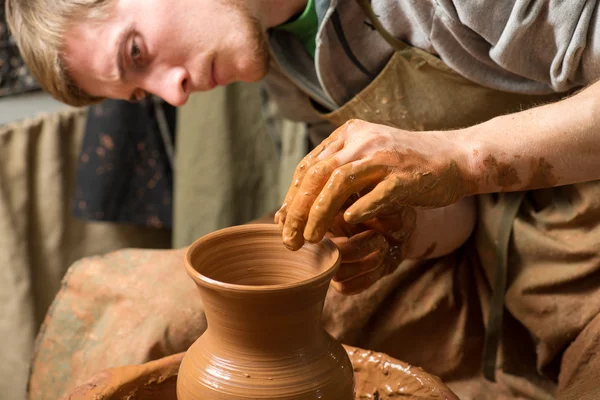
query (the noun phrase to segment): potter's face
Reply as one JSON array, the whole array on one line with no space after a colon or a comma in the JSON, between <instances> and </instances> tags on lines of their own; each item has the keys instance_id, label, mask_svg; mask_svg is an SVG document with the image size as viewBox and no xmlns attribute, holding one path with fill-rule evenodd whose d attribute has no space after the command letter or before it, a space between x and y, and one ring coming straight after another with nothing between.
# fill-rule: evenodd
<instances>
[{"instance_id":1,"label":"potter's face","mask_svg":"<svg viewBox=\"0 0 600 400\"><path fill-rule=\"evenodd\" d=\"M218 85L223 85L236 81L254 82L263 78L267 71L268 54L261 25L253 16L245 0L114 0L114 7L109 18L101 21L80 21L67 32L64 58L70 75L78 86L91 95L118 99L135 100L152 93L175 106L183 105L192 92L209 90Z\"/></svg>"}]
</instances>

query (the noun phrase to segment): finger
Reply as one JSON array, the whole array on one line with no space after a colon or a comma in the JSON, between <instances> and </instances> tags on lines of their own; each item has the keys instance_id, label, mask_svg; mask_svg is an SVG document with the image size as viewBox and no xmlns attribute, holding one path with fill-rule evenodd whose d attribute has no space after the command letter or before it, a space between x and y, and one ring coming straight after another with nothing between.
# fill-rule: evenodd
<instances>
[{"instance_id":1,"label":"finger","mask_svg":"<svg viewBox=\"0 0 600 400\"><path fill-rule=\"evenodd\" d=\"M274 216L274 222L275 224L279 224L281 215L281 207L280 210L277 211Z\"/></svg>"},{"instance_id":2,"label":"finger","mask_svg":"<svg viewBox=\"0 0 600 400\"><path fill-rule=\"evenodd\" d=\"M336 236L340 236L344 237L349 238L366 230L362 225L358 224L350 224L344 221L343 210L335 217L327 235L332 233Z\"/></svg>"},{"instance_id":3,"label":"finger","mask_svg":"<svg viewBox=\"0 0 600 400\"><path fill-rule=\"evenodd\" d=\"M338 135L333 134L328 138L326 139L305 157L301 161L296 168L290 185L287 191L282 205L276 215L276 223L285 223L287 212L287 210L292 203L299 189L307 172L316 164L321 161L328 158L343 147L345 141Z\"/></svg>"},{"instance_id":4,"label":"finger","mask_svg":"<svg viewBox=\"0 0 600 400\"><path fill-rule=\"evenodd\" d=\"M349 238L336 238L332 239L340 251L342 263L351 263L361 260L375 252L381 252L383 257L388 252L389 246L387 241L383 235L373 230L368 230L355 235Z\"/></svg>"},{"instance_id":5,"label":"finger","mask_svg":"<svg viewBox=\"0 0 600 400\"><path fill-rule=\"evenodd\" d=\"M348 199L352 194L357 193L376 182L381 181L388 173L388 169L379 165L374 165L371 159L363 159L342 166L335 171L324 186L318 197L315 201L309 213L304 236L309 242L318 242L325 235L332 223L335 217Z\"/></svg>"},{"instance_id":6,"label":"finger","mask_svg":"<svg viewBox=\"0 0 600 400\"><path fill-rule=\"evenodd\" d=\"M285 217L285 210L282 209L284 208L279 208L281 209L277 211L274 216L274 223L277 224L280 230L281 231L282 231L284 223ZM281 206L286 208L286 204L285 204Z\"/></svg>"},{"instance_id":7,"label":"finger","mask_svg":"<svg viewBox=\"0 0 600 400\"><path fill-rule=\"evenodd\" d=\"M308 170L317 163L327 159L346 147L346 144L349 132L355 129L360 129L365 122L357 120L350 120L336 129L332 134L323 141L301 161L297 167L293 177L292 182L284 198L284 202L276 217L276 223L285 222L285 218L287 214L287 209L294 199L300 185ZM345 160L351 158L352 154L346 154Z\"/></svg>"},{"instance_id":8,"label":"finger","mask_svg":"<svg viewBox=\"0 0 600 400\"><path fill-rule=\"evenodd\" d=\"M417 227L417 210L412 207L397 207L393 213L381 215L381 216L364 221L360 226L363 226L381 233L391 242L406 254L406 251L413 245L415 232Z\"/></svg>"},{"instance_id":9,"label":"finger","mask_svg":"<svg viewBox=\"0 0 600 400\"><path fill-rule=\"evenodd\" d=\"M379 268L385 257L385 251L378 250L358 261L342 264L332 279L337 282L343 282L355 279Z\"/></svg>"},{"instance_id":10,"label":"finger","mask_svg":"<svg viewBox=\"0 0 600 400\"><path fill-rule=\"evenodd\" d=\"M354 235L363 231L364 229L357 230L361 227L358 225L349 224L344 220L343 213L339 213L334 219L334 221L325 236L331 239L346 239Z\"/></svg>"},{"instance_id":11,"label":"finger","mask_svg":"<svg viewBox=\"0 0 600 400\"><path fill-rule=\"evenodd\" d=\"M346 210L348 208L360 197L358 193L353 193L353 194L348 197L348 198L344 203L342 207L342 210ZM343 215L341 215L342 219L343 221Z\"/></svg>"},{"instance_id":12,"label":"finger","mask_svg":"<svg viewBox=\"0 0 600 400\"><path fill-rule=\"evenodd\" d=\"M287 211L282 231L284 245L293 250L299 249L304 243L304 230L310 210L316 198L331 175L339 166L336 157L331 157L316 164L308 170L292 202Z\"/></svg>"},{"instance_id":13,"label":"finger","mask_svg":"<svg viewBox=\"0 0 600 400\"><path fill-rule=\"evenodd\" d=\"M345 220L350 223L357 224L376 217L392 205L402 206L406 197L397 194L403 190L399 189L402 185L399 181L400 177L394 176L380 182L373 190L364 195L345 211L344 216Z\"/></svg>"},{"instance_id":14,"label":"finger","mask_svg":"<svg viewBox=\"0 0 600 400\"><path fill-rule=\"evenodd\" d=\"M376 269L364 274L348 280L341 282L336 281L332 281L331 284L334 288L334 289L343 294L349 295L353 295L358 294L368 289L380 279L384 276L384 268L381 266Z\"/></svg>"},{"instance_id":15,"label":"finger","mask_svg":"<svg viewBox=\"0 0 600 400\"><path fill-rule=\"evenodd\" d=\"M384 258L384 259L376 269L343 281L338 281L332 280L331 283L335 290L343 294L358 294L370 287L383 277L390 274L396 270L402 261L401 256L401 250L396 246L391 246Z\"/></svg>"}]
</instances>

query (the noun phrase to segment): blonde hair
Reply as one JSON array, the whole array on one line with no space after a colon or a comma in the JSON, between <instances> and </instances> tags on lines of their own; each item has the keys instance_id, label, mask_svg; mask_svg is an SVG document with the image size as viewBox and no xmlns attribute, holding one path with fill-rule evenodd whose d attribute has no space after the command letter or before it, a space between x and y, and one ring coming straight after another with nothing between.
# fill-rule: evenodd
<instances>
[{"instance_id":1,"label":"blonde hair","mask_svg":"<svg viewBox=\"0 0 600 400\"><path fill-rule=\"evenodd\" d=\"M56 99L67 104L78 107L94 104L105 99L87 94L75 84L69 75L63 58L64 40L67 31L72 27L73 23L84 18L92 20L100 20L108 16L109 10L113 0L6 0L6 17L9 28L15 40L21 55L30 72L40 85Z\"/></svg>"}]
</instances>

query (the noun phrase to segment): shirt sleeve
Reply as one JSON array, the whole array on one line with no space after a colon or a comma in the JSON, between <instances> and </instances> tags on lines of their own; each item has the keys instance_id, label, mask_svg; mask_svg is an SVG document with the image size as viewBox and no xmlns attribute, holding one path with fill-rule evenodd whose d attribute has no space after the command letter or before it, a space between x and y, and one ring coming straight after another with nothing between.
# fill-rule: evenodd
<instances>
[{"instance_id":1,"label":"shirt sleeve","mask_svg":"<svg viewBox=\"0 0 600 400\"><path fill-rule=\"evenodd\" d=\"M438 0L449 6L461 23L483 38L490 44L489 57L502 68L515 74L547 85L560 92L587 85L600 78L600 18L598 14L598 0Z\"/></svg>"}]
</instances>

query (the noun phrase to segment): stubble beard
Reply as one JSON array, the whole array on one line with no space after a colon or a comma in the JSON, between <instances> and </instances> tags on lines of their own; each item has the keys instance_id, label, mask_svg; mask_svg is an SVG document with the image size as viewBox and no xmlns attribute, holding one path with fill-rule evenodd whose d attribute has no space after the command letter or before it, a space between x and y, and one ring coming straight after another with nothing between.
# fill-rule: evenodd
<instances>
[{"instance_id":1,"label":"stubble beard","mask_svg":"<svg viewBox=\"0 0 600 400\"><path fill-rule=\"evenodd\" d=\"M232 14L242 15L242 29L246 30L248 39L246 43L249 58L243 67L243 80L247 82L256 82L262 80L268 73L270 61L270 55L266 31L256 16L251 15L246 2L248 0L218 0L229 9Z\"/></svg>"},{"instance_id":2,"label":"stubble beard","mask_svg":"<svg viewBox=\"0 0 600 400\"><path fill-rule=\"evenodd\" d=\"M248 80L253 82L261 80L267 75L269 68L270 58L269 45L268 47L267 35L260 23L256 18L249 17L250 28L252 32L251 38L249 42L253 56L248 69L253 72L249 74L249 78Z\"/></svg>"}]
</instances>

